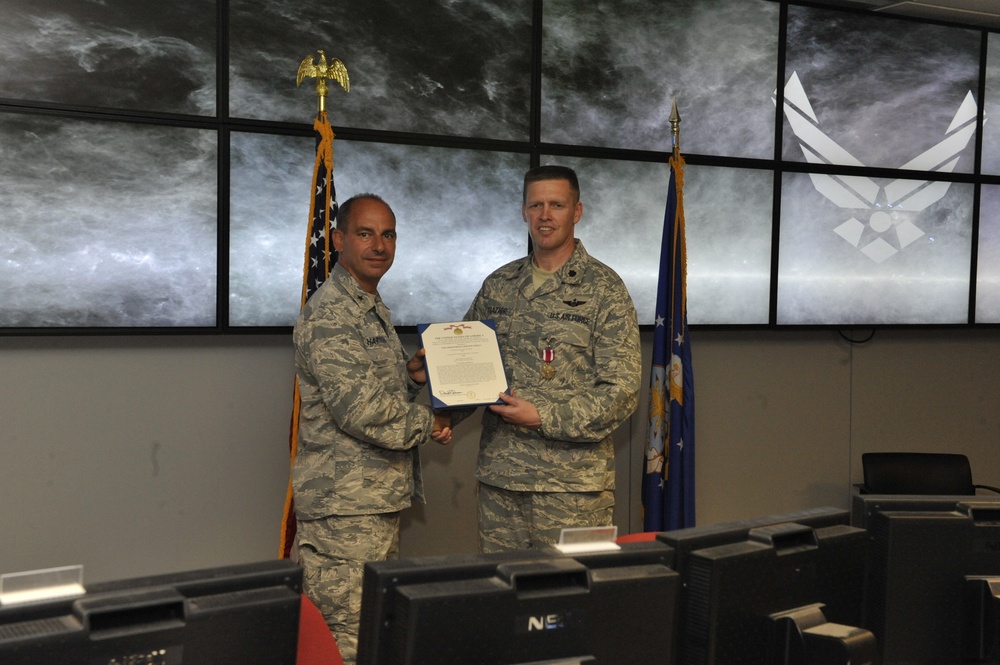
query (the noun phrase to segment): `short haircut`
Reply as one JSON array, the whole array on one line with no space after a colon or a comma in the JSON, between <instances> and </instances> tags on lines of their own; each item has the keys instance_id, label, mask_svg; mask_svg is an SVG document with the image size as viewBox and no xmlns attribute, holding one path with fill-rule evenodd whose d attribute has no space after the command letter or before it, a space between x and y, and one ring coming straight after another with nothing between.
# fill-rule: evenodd
<instances>
[{"instance_id":1,"label":"short haircut","mask_svg":"<svg viewBox=\"0 0 1000 665\"><path fill-rule=\"evenodd\" d=\"M377 201L383 203L389 210L395 222L395 215L388 203L378 195L371 193L362 193L351 197L342 204L339 205L336 218L336 228L342 232L346 230L349 224L351 211L355 202L364 199Z\"/></svg>"},{"instance_id":2,"label":"short haircut","mask_svg":"<svg viewBox=\"0 0 1000 665\"><path fill-rule=\"evenodd\" d=\"M578 178L576 172L571 168L565 166L555 165L542 165L528 170L524 176L522 199L526 203L526 196L528 187L530 183L547 180L564 180L568 181L572 192L577 201L579 201L580 195L580 188Z\"/></svg>"}]
</instances>

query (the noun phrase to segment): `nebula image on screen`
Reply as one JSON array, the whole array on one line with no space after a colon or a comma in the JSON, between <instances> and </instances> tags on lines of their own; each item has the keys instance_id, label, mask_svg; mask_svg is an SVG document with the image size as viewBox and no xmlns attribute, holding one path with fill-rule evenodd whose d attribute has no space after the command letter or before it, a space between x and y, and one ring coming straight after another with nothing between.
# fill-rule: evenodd
<instances>
[{"instance_id":1,"label":"nebula image on screen","mask_svg":"<svg viewBox=\"0 0 1000 665\"><path fill-rule=\"evenodd\" d=\"M522 141L528 138L531 43L531 0L490 0L414 3L409 0L371 0L333 4L314 0L233 0L230 5L231 46L230 55L230 116L299 122L309 121L315 111L314 79L307 79L296 89L296 76L300 62L309 56L318 61L320 49L345 63L350 79L350 92L345 93L336 82L329 95L331 125L338 126Z\"/></svg>"},{"instance_id":2,"label":"nebula image on screen","mask_svg":"<svg viewBox=\"0 0 1000 665\"><path fill-rule=\"evenodd\" d=\"M777 311L778 324L859 324L960 323L968 319L969 285L972 227L973 185L958 183L872 179L873 185L885 189L896 187L922 189L934 201L921 209L876 209L843 207L817 193L816 177L805 174L785 174L782 186Z\"/></svg>"},{"instance_id":3,"label":"nebula image on screen","mask_svg":"<svg viewBox=\"0 0 1000 665\"><path fill-rule=\"evenodd\" d=\"M796 125L785 122L783 157L788 160L860 166L969 172L973 170L975 120L978 89L980 35L978 31L790 5L785 68L786 101L793 102L802 117L824 140L803 141ZM935 149L944 157L909 164L926 152ZM790 91L789 85L802 87Z\"/></svg>"},{"instance_id":4,"label":"nebula image on screen","mask_svg":"<svg viewBox=\"0 0 1000 665\"><path fill-rule=\"evenodd\" d=\"M216 135L213 131L110 122L76 121L53 117L0 113L0 141L6 158L0 161L0 200L4 201L0 234L0 325L7 327L199 327L216 325L217 241Z\"/></svg>"},{"instance_id":5,"label":"nebula image on screen","mask_svg":"<svg viewBox=\"0 0 1000 665\"><path fill-rule=\"evenodd\" d=\"M983 124L982 159L982 172L989 174L1000 174L1000 123L988 120L1000 118L1000 35L990 32L987 37L988 41L985 98L983 102L984 114L987 121Z\"/></svg>"},{"instance_id":6,"label":"nebula image on screen","mask_svg":"<svg viewBox=\"0 0 1000 665\"><path fill-rule=\"evenodd\" d=\"M1000 323L1000 185L983 185L982 190L980 212L975 319L977 323Z\"/></svg>"},{"instance_id":7,"label":"nebula image on screen","mask_svg":"<svg viewBox=\"0 0 1000 665\"><path fill-rule=\"evenodd\" d=\"M681 117L682 150L704 154L765 158L772 156L775 112L769 96L776 86L779 4L762 0L681 0L667 3L635 0L606 3L582 3L571 0L545 1L543 20L542 138L545 142L669 151L671 144L669 117L674 97Z\"/></svg>"},{"instance_id":8,"label":"nebula image on screen","mask_svg":"<svg viewBox=\"0 0 1000 665\"><path fill-rule=\"evenodd\" d=\"M100 2L67 2L60 0L5 0L0 28L0 98L52 102L82 106L213 116L216 110L216 11L213 3L190 0L165 3L136 2L132 0L104 0Z\"/></svg>"}]
</instances>

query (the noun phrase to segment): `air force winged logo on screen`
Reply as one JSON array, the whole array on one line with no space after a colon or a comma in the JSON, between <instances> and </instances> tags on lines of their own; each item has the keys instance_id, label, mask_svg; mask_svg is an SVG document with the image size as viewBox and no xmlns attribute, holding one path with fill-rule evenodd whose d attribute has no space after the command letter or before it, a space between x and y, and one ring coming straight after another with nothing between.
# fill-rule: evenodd
<instances>
[{"instance_id":1,"label":"air force winged logo on screen","mask_svg":"<svg viewBox=\"0 0 1000 665\"><path fill-rule=\"evenodd\" d=\"M951 183L898 179L882 186L868 177L818 174L810 174L815 189L841 208L853 210L855 215L833 230L877 263L881 263L926 234L910 218L940 200L948 191ZM807 162L811 163L865 166L822 131L797 74L793 72L785 88L784 111ZM960 106L942 140L934 146L900 167L914 170L951 172L975 131L977 106L970 90ZM867 223L856 218L867 215Z\"/></svg>"}]
</instances>

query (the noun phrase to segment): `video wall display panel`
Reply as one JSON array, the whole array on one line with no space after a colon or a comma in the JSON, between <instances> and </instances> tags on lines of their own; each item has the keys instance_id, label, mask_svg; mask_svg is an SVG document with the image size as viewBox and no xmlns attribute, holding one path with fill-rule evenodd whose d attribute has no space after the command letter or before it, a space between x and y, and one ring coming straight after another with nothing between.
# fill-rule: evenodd
<instances>
[{"instance_id":1,"label":"video wall display panel","mask_svg":"<svg viewBox=\"0 0 1000 665\"><path fill-rule=\"evenodd\" d=\"M708 324L726 325L745 324L767 324L769 314L771 271L773 196L773 172L766 170L688 165L685 169L684 195L688 257L688 317L691 325Z\"/></svg>"},{"instance_id":2,"label":"video wall display panel","mask_svg":"<svg viewBox=\"0 0 1000 665\"><path fill-rule=\"evenodd\" d=\"M867 180L864 185L890 191L897 189L912 190L922 201L908 209L883 208L872 211L842 206L833 195L844 190L841 181L852 183L852 178L803 174L785 174L782 181L777 306L777 324L818 325L834 322L863 325L931 323L940 324L966 323L968 316L974 185L963 183L855 178Z\"/></svg>"},{"instance_id":3,"label":"video wall display panel","mask_svg":"<svg viewBox=\"0 0 1000 665\"><path fill-rule=\"evenodd\" d=\"M0 327L35 328L196 327L216 325L217 275L217 148L215 131L141 124L80 120L16 113L0 113L0 202Z\"/></svg>"},{"instance_id":4,"label":"video wall display panel","mask_svg":"<svg viewBox=\"0 0 1000 665\"><path fill-rule=\"evenodd\" d=\"M987 37L986 81L983 108L985 120L983 127L982 156L982 172L986 174L1000 174L1000 125L997 121L1000 117L1000 35L991 32Z\"/></svg>"},{"instance_id":5,"label":"video wall display panel","mask_svg":"<svg viewBox=\"0 0 1000 665\"><path fill-rule=\"evenodd\" d=\"M683 191L686 214L688 261L688 315L691 324L766 324L768 317L773 176L770 171L686 165ZM580 179L584 214L575 231L591 255L614 269L624 281L635 304L640 325L654 325L669 172L666 163L602 159L542 156L542 163L559 163L575 169Z\"/></svg>"},{"instance_id":6,"label":"video wall display panel","mask_svg":"<svg viewBox=\"0 0 1000 665\"><path fill-rule=\"evenodd\" d=\"M981 192L977 274L975 322L993 324L1000 323L1000 185L984 185Z\"/></svg>"},{"instance_id":7,"label":"video wall display panel","mask_svg":"<svg viewBox=\"0 0 1000 665\"><path fill-rule=\"evenodd\" d=\"M99 2L67 2L63 0L3 0L0 24L0 98L91 107L209 116L216 114L216 49L217 27L215 3L196 0L182 0L166 3L136 2L132 0L103 0Z\"/></svg>"},{"instance_id":8,"label":"video wall display panel","mask_svg":"<svg viewBox=\"0 0 1000 665\"><path fill-rule=\"evenodd\" d=\"M800 162L967 173L973 172L979 83L980 31L794 5L789 6L785 64L785 128L783 136L783 159Z\"/></svg>"},{"instance_id":9,"label":"video wall display panel","mask_svg":"<svg viewBox=\"0 0 1000 665\"><path fill-rule=\"evenodd\" d=\"M522 177L530 162L527 154L339 140L334 140L334 180L338 201L369 191L383 197L396 213L398 236L394 264L380 282L379 292L391 310L395 325L407 326L462 318L485 277L498 267L527 253L527 233L520 215ZM310 138L243 133L232 134L230 277L230 326L286 326L294 324L300 304L314 141Z\"/></svg>"},{"instance_id":10,"label":"video wall display panel","mask_svg":"<svg viewBox=\"0 0 1000 665\"><path fill-rule=\"evenodd\" d=\"M293 324L301 304L301 299L313 163L309 156L315 154L315 140L311 137L239 132L233 132L230 137L229 322L232 326L287 326ZM335 160L338 156L343 141L335 140ZM335 167L334 183L341 175Z\"/></svg>"},{"instance_id":11,"label":"video wall display panel","mask_svg":"<svg viewBox=\"0 0 1000 665\"><path fill-rule=\"evenodd\" d=\"M770 99L776 85L780 4L763 0L679 0L667 3L632 0L609 3L581 3L574 0L545 0L543 18L541 136L543 142L660 151L671 150L669 118L672 100L676 96L683 121L682 149L693 153L771 159L774 149L774 107Z\"/></svg>"},{"instance_id":12,"label":"video wall display panel","mask_svg":"<svg viewBox=\"0 0 1000 665\"><path fill-rule=\"evenodd\" d=\"M530 242L520 214L522 174L532 163L563 162L579 170L586 214L576 230L591 253L621 274L636 303L640 324L652 325L666 198L671 102L676 94L686 174L684 195L688 238L688 312L691 325L803 326L1000 324L996 188L1000 186L1000 132L990 120L1000 106L1000 39L985 30L777 0L624 0L612 4L548 0L375 0L363 3L226 0L155 5L121 1L5 0L0 28L0 198L0 299L0 334L77 330L237 332L290 326L298 312L314 150L315 78L294 85L300 62L309 57L341 58L350 72L350 93L331 82L327 108L336 131L334 176L340 200L364 190L383 194L398 214L400 237L397 260L380 289L399 326L460 318L487 273L526 252ZM56 281L43 269L54 264L62 272Z\"/></svg>"},{"instance_id":13,"label":"video wall display panel","mask_svg":"<svg viewBox=\"0 0 1000 665\"><path fill-rule=\"evenodd\" d=\"M333 126L519 141L528 140L532 39L532 0L488 0L414 3L410 0L367 0L363 2L322 2L318 0L230 0L230 44L229 113L231 117L302 122L315 110L315 79L304 79L300 86L309 90L296 91L296 73L304 57L320 61L316 49L324 49L327 60L337 58L346 64L350 79L349 94L333 81L329 101Z\"/></svg>"}]
</instances>

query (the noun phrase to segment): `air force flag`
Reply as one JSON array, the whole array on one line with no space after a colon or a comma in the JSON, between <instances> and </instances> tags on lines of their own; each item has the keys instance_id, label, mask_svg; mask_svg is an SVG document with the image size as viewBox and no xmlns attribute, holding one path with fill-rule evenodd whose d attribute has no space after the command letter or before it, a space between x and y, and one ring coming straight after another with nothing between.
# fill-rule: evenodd
<instances>
[{"instance_id":1,"label":"air force flag","mask_svg":"<svg viewBox=\"0 0 1000 665\"><path fill-rule=\"evenodd\" d=\"M695 526L694 426L694 388L688 332L686 300L686 247L682 189L684 159L677 154L669 159L670 176L661 250L661 263L658 283L652 365L650 375L649 420L648 442L643 479L644 531L662 531Z\"/></svg>"}]
</instances>

